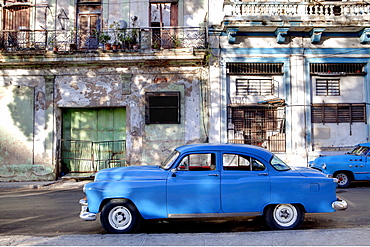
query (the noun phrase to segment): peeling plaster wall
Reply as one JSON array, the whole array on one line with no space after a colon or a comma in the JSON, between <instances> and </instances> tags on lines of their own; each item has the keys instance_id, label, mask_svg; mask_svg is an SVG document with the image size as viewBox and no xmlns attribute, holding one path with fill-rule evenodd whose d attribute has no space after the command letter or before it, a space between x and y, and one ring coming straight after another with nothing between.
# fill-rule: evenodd
<instances>
[{"instance_id":1,"label":"peeling plaster wall","mask_svg":"<svg viewBox=\"0 0 370 247\"><path fill-rule=\"evenodd\" d=\"M60 169L58 162L58 144L61 137L62 108L75 108L126 107L126 150L127 164L132 165L160 164L175 147L188 143L203 142L206 138L204 127L206 116L206 111L201 104L201 84L206 82L207 76L204 68L192 67L175 67L171 68L157 67L142 68L138 67L96 66L84 67L55 67L51 69L16 69L2 70L0 77L0 90L2 99L6 96L10 103L15 96L3 89L11 86L16 88L20 86L32 91L29 95L31 100L32 118L26 117L16 125L14 115L8 114L9 121L7 133L12 135L7 137L0 135L0 181L23 181L54 180ZM154 124L145 124L145 92L179 91L181 95L181 123L168 125ZM16 134L16 129L20 129L26 125L32 130L22 134ZM11 153L4 148L10 144L6 141L12 139L14 149ZM20 159L22 152L27 154L24 159ZM22 142L29 147L22 149ZM8 106L3 104L3 109Z\"/></svg>"},{"instance_id":2,"label":"peeling plaster wall","mask_svg":"<svg viewBox=\"0 0 370 247\"><path fill-rule=\"evenodd\" d=\"M126 132L127 158L126 162L130 165L158 164L164 160L175 147L188 143L205 141L204 130L201 121L203 112L200 107L200 75L203 71L198 68L170 68L166 69L160 68L141 68L133 67L129 70L122 68L109 68L92 71L87 69L80 71L81 75L70 76L66 75L56 77L56 102L58 107L127 107L127 128ZM181 91L181 123L168 125L160 124L145 124L145 93L159 91Z\"/></svg>"},{"instance_id":3,"label":"peeling plaster wall","mask_svg":"<svg viewBox=\"0 0 370 247\"><path fill-rule=\"evenodd\" d=\"M0 181L54 180L55 178L55 171L53 163L53 138L50 134L53 129L53 116L50 110L50 100L48 103L49 96L46 96L44 76L32 76L26 71L17 70L0 78L0 106L2 115L0 141Z\"/></svg>"}]
</instances>

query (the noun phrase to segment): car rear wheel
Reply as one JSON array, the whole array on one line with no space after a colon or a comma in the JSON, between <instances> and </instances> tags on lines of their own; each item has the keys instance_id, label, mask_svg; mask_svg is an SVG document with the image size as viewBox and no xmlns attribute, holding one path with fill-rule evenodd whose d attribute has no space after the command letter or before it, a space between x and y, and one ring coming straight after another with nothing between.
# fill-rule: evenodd
<instances>
[{"instance_id":1,"label":"car rear wheel","mask_svg":"<svg viewBox=\"0 0 370 247\"><path fill-rule=\"evenodd\" d=\"M110 233L126 233L135 232L139 226L141 220L141 216L135 206L131 203L125 200L112 200L104 206L100 216L100 220L103 228Z\"/></svg>"},{"instance_id":2,"label":"car rear wheel","mask_svg":"<svg viewBox=\"0 0 370 247\"><path fill-rule=\"evenodd\" d=\"M350 184L352 180L352 178L349 173L343 172L339 172L335 174L334 177L338 179L338 187L340 187L344 188L349 187Z\"/></svg>"},{"instance_id":3,"label":"car rear wheel","mask_svg":"<svg viewBox=\"0 0 370 247\"><path fill-rule=\"evenodd\" d=\"M288 230L295 229L299 228L302 224L304 220L304 212L301 206L290 204L277 204L279 205L274 205L267 208L265 215L266 222L268 226L272 229L277 230Z\"/></svg>"}]
</instances>

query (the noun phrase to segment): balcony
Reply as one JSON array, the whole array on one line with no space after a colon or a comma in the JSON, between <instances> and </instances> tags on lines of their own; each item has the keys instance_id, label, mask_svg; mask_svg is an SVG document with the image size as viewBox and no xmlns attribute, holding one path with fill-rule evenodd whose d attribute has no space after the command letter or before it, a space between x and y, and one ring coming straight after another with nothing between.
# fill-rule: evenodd
<instances>
[{"instance_id":1,"label":"balcony","mask_svg":"<svg viewBox=\"0 0 370 247\"><path fill-rule=\"evenodd\" d=\"M53 51L59 54L67 53L68 54L79 52L91 52L100 50L106 52L131 52L158 51L168 49L178 49L182 48L199 49L204 49L207 45L207 36L205 28L197 27L162 27L160 28L152 27L146 28L129 28L121 30L116 29L112 29L100 32L96 32L89 34L72 30L60 30L56 31L40 30L18 30L0 31L0 48L2 53L15 53L19 52L24 53L44 53L47 51Z\"/></svg>"},{"instance_id":2,"label":"balcony","mask_svg":"<svg viewBox=\"0 0 370 247\"><path fill-rule=\"evenodd\" d=\"M274 2L234 2L224 1L224 15L223 25L224 29L232 27L244 28L244 31L268 31L269 27L272 31L279 27L288 27L290 31L306 31L312 29L312 27L324 27L331 32L358 32L365 27L369 25L370 17L370 4L355 2L296 2L282 3Z\"/></svg>"}]
</instances>

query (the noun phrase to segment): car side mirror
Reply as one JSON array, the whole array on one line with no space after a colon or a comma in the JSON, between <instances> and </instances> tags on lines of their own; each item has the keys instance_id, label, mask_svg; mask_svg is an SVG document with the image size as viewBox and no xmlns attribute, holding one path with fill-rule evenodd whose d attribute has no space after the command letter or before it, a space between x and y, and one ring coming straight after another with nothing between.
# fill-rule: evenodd
<instances>
[{"instance_id":1,"label":"car side mirror","mask_svg":"<svg viewBox=\"0 0 370 247\"><path fill-rule=\"evenodd\" d=\"M178 171L177 168L173 168L169 171L172 173L172 177L176 177L176 172Z\"/></svg>"}]
</instances>

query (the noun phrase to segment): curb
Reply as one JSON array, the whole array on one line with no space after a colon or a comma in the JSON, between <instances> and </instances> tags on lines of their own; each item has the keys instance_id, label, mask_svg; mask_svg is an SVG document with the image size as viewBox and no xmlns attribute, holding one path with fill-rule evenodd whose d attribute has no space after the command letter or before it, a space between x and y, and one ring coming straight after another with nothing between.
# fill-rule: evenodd
<instances>
[{"instance_id":1,"label":"curb","mask_svg":"<svg viewBox=\"0 0 370 247\"><path fill-rule=\"evenodd\" d=\"M81 188L86 184L92 181L90 180L79 181L69 180L61 180L57 181L42 181L20 182L0 182L0 189L15 189L13 190L19 189L17 190L24 189L62 189Z\"/></svg>"}]
</instances>

